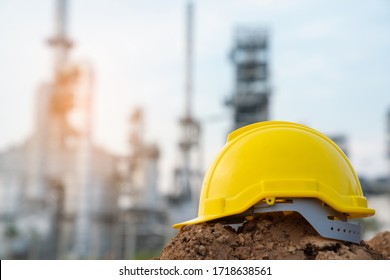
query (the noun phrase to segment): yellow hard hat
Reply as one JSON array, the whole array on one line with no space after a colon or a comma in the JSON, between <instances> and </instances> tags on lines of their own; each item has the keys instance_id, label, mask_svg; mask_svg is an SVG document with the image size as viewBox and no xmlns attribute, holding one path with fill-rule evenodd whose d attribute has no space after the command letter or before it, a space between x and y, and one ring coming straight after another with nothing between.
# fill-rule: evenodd
<instances>
[{"instance_id":1,"label":"yellow hard hat","mask_svg":"<svg viewBox=\"0 0 390 280\"><path fill-rule=\"evenodd\" d=\"M335 143L323 134L306 126L296 123L277 121L267 121L249 125L236 130L229 134L227 142L212 163L205 176L201 192L199 204L198 217L191 220L173 225L174 228L180 228L186 225L210 221L227 219L239 215L243 216L253 213L280 211L296 211L302 214L317 230L322 236L354 242L360 242L360 229L346 220L365 217L374 215L375 211L367 207L367 202L364 196L357 176L347 157ZM324 216L323 222L318 218Z\"/></svg>"}]
</instances>

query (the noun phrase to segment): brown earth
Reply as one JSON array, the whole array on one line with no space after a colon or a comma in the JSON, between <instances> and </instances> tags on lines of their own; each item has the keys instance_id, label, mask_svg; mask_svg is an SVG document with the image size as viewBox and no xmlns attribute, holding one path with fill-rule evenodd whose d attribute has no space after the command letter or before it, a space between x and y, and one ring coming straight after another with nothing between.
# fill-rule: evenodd
<instances>
[{"instance_id":1,"label":"brown earth","mask_svg":"<svg viewBox=\"0 0 390 280\"><path fill-rule=\"evenodd\" d=\"M379 233L366 243L370 246L375 250L379 252L388 258L390 258L390 231L385 231Z\"/></svg>"},{"instance_id":2,"label":"brown earth","mask_svg":"<svg viewBox=\"0 0 390 280\"><path fill-rule=\"evenodd\" d=\"M206 223L195 225L185 226L163 249L158 259L165 260L198 260L215 259L219 260L236 259L246 260L253 259L273 259L303 260L324 259L328 260L349 259L370 260L387 259L384 255L374 250L363 241L359 244L322 238L301 215L294 213L286 216L282 213L271 213L261 215L249 221L244 222L237 230L230 226L219 223Z\"/></svg>"}]
</instances>

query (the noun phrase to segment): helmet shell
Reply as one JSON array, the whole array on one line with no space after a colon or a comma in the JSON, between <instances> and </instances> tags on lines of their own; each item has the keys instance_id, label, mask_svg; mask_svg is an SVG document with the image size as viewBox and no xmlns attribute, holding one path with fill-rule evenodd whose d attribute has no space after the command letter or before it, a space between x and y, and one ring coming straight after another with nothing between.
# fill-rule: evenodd
<instances>
[{"instance_id":1,"label":"helmet shell","mask_svg":"<svg viewBox=\"0 0 390 280\"><path fill-rule=\"evenodd\" d=\"M185 225L209 221L241 213L245 211L263 199L283 198L317 198L335 210L345 214L350 218L358 218L372 216L376 211L367 207L367 201L363 194L358 178L348 159L339 147L325 135L304 125L289 122L273 121L266 121L253 124L243 127L230 133L226 144L214 159L205 176L201 192L199 204L198 217L188 221L174 225L173 228L180 228Z\"/></svg>"}]
</instances>

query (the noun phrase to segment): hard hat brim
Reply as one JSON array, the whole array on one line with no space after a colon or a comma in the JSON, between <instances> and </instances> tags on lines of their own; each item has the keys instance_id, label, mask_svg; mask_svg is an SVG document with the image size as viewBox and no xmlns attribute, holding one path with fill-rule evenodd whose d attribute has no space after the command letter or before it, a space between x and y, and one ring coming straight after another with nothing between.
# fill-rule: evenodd
<instances>
[{"instance_id":1,"label":"hard hat brim","mask_svg":"<svg viewBox=\"0 0 390 280\"><path fill-rule=\"evenodd\" d=\"M180 229L185 226L190 225L197 224L205 222L219 218L220 218L219 216L211 217L208 216L208 217L199 216L199 217L179 223L173 225L172 227L175 229Z\"/></svg>"}]
</instances>

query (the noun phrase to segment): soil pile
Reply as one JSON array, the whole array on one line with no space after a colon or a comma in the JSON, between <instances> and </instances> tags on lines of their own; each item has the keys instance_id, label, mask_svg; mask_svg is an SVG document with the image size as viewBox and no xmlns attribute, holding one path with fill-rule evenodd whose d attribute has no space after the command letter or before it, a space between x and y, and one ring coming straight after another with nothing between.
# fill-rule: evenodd
<instances>
[{"instance_id":1,"label":"soil pile","mask_svg":"<svg viewBox=\"0 0 390 280\"><path fill-rule=\"evenodd\" d=\"M377 235L367 242L369 246L370 246L375 250L379 252L388 258L390 258L390 231L385 231L377 234Z\"/></svg>"},{"instance_id":2,"label":"soil pile","mask_svg":"<svg viewBox=\"0 0 390 280\"><path fill-rule=\"evenodd\" d=\"M274 260L283 259L293 260L316 259L358 259L362 260L379 259L385 259L385 257L370 247L364 241L359 244L353 244L348 242L338 241L322 238L301 215L294 213L286 216L282 213L271 213L261 215L249 221L245 222L236 230L230 226L219 223L206 223L184 227L165 247L162 251L159 260L198 260L215 259L219 260L236 259L246 260L253 259L270 259Z\"/></svg>"}]
</instances>

